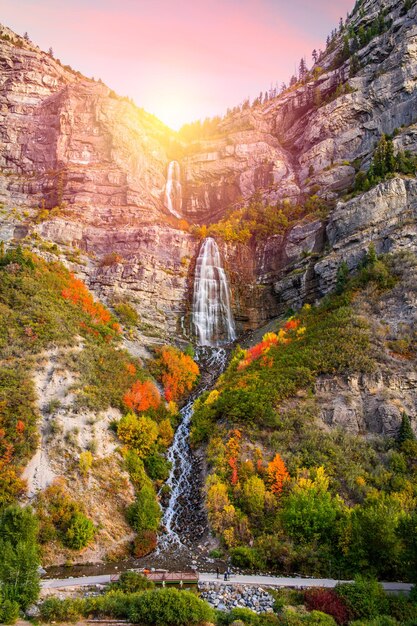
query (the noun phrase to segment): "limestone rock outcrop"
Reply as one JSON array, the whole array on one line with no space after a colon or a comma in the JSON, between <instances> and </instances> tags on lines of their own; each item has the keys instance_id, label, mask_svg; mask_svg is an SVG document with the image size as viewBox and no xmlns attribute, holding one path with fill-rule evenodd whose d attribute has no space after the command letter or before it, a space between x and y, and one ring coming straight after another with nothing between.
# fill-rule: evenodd
<instances>
[{"instance_id":1,"label":"limestone rock outcrop","mask_svg":"<svg viewBox=\"0 0 417 626\"><path fill-rule=\"evenodd\" d=\"M417 5L399 0L363 0L358 10L352 12L344 30L321 57L305 81L266 102L225 115L212 137L187 142L127 99L119 97L101 82L89 79L57 61L5 27L0 27L0 200L3 205L0 234L6 241L31 237L33 243L45 239L59 244L69 260L74 247L81 250L84 264L74 266L101 295L110 299L123 295L133 301L143 319L143 327L156 326L157 339L186 331L194 262L200 241L191 235L185 221L199 225L217 222L231 209L251 200L255 192L271 204L284 199L299 203L316 192L332 204L328 216L314 215L281 234L250 244L219 243L230 273L234 311L240 330L253 328L287 309L319 298L333 289L339 264L344 260L353 272L372 241L379 252L415 248L416 179L397 176L346 202L342 195L350 188L358 169L366 170L381 134L395 131L394 147L417 153ZM181 172L183 222L169 214L164 197L169 161L178 160ZM344 34L366 32L381 14L385 17L383 31L358 48L355 62L343 56ZM114 264L106 262L112 253Z\"/></svg>"}]
</instances>

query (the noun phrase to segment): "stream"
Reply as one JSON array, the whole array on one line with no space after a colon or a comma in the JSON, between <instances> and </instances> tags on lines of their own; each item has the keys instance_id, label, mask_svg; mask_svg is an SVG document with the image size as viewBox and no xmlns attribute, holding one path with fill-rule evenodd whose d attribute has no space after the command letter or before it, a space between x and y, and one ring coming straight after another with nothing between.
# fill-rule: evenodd
<instances>
[{"instance_id":1,"label":"stream","mask_svg":"<svg viewBox=\"0 0 417 626\"><path fill-rule=\"evenodd\" d=\"M201 375L200 382L181 410L181 420L166 458L171 462L171 471L166 484L169 488L169 496L164 500L162 489L160 493L163 514L157 550L142 559L129 559L119 563L76 566L48 568L48 577L61 577L110 573L127 569L146 567L163 568L173 571L194 569L215 570L217 566L224 566L208 556L217 543L211 538L204 503L205 460L203 452L191 450L189 439L194 402L204 392L211 389L226 367L231 345L237 337L231 307L231 299L229 286L216 241L208 236L201 245L196 263L193 294L193 332L197 342L195 359L199 364ZM179 172L173 165L169 170L169 183L174 179L179 180Z\"/></svg>"}]
</instances>

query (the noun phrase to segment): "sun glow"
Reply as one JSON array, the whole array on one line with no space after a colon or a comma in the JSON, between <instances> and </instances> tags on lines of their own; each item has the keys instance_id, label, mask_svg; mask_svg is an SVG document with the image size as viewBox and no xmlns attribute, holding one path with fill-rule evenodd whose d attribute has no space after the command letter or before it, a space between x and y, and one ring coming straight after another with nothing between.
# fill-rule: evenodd
<instances>
[{"instance_id":1,"label":"sun glow","mask_svg":"<svg viewBox=\"0 0 417 626\"><path fill-rule=\"evenodd\" d=\"M169 127L175 130L179 130L183 124L187 123L198 117L186 97L180 94L168 94L164 97L160 96L152 108L152 113L157 117L165 124Z\"/></svg>"}]
</instances>

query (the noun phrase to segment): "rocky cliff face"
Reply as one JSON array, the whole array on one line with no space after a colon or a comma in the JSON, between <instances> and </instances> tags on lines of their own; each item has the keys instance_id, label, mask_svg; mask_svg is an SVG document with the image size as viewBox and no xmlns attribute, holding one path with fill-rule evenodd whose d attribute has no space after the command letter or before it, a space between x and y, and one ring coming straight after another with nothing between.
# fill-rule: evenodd
<instances>
[{"instance_id":1,"label":"rocky cliff face","mask_svg":"<svg viewBox=\"0 0 417 626\"><path fill-rule=\"evenodd\" d=\"M417 7L401 0L365 0L348 21L345 32L365 32L383 10L387 27L358 50L355 72L351 60L340 61L344 42L342 33L313 69L310 80L261 105L225 117L216 136L184 146L176 156L174 134L152 117L98 82L88 79L61 64L2 26L0 37L0 128L2 147L0 158L0 200L4 205L0 231L3 239L37 236L59 244L71 261L74 246L84 253L84 264L74 266L103 297L127 297L140 310L143 331L162 337L179 332L189 306L193 264L200 244L164 206L164 191L169 160L176 157L180 161L183 195L182 214L188 222L199 224L216 222L232 207L250 199L256 190L270 203L286 198L295 201L317 192L335 205L327 219L305 220L284 234L254 245L224 244L222 250L231 278L235 314L241 329L254 327L285 310L320 297L333 288L339 264L344 260L353 271L373 240L378 252L415 248L416 180L397 177L352 200L344 201L341 194L350 187L358 168L367 169L380 135L401 129L395 138L395 147L417 152ZM105 257L114 252L111 262Z\"/></svg>"}]
</instances>

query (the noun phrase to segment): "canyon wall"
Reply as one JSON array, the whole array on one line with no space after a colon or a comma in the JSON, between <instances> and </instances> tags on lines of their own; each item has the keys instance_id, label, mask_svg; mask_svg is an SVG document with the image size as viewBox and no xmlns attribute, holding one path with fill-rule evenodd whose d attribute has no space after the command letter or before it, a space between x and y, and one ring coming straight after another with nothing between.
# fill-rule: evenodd
<instances>
[{"instance_id":1,"label":"canyon wall","mask_svg":"<svg viewBox=\"0 0 417 626\"><path fill-rule=\"evenodd\" d=\"M316 193L332 204L328 216L306 218L283 234L256 243L240 244L219 242L231 278L234 311L240 330L253 328L290 308L315 300L333 288L339 264L344 260L353 271L373 241L379 253L415 247L416 179L396 176L354 199L345 200L343 194L350 188L358 169L367 169L381 134L396 131L395 148L417 151L417 6L406 6L403 0L364 0L360 10L352 14L346 27L356 33L369 27L383 10L387 28L357 51L358 69L352 72L352 59L339 62L344 40L342 33L315 66L308 80L263 104L229 114L221 121L216 136L186 144L159 121L100 83L64 66L5 27L0 30L0 165L1 237L6 240L31 238L33 246L45 240L59 245L74 269L106 299L128 298L140 312L144 334L157 341L186 331L193 267L200 243L185 223L201 225L218 221L231 209L251 200L255 191L271 204L287 198L294 203ZM169 214L164 197L168 166L171 159L179 160L183 194L182 221Z\"/></svg>"}]
</instances>

